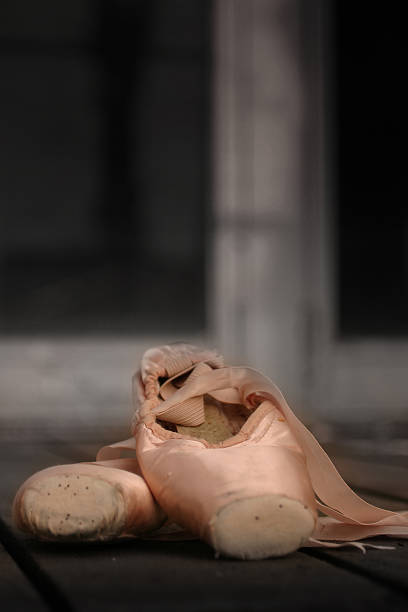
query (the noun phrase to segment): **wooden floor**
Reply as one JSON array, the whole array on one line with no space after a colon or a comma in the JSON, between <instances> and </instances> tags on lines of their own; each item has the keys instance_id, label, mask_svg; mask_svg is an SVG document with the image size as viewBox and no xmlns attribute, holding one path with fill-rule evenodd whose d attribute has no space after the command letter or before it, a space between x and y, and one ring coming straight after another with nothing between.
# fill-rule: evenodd
<instances>
[{"instance_id":1,"label":"wooden floor","mask_svg":"<svg viewBox=\"0 0 408 612\"><path fill-rule=\"evenodd\" d=\"M70 445L68 433L61 439L48 439L28 442L29 436L23 436L21 441L0 440L1 483L0 496L0 511L2 518L0 526L0 609L4 611L71 610L88 612L108 610L157 611L249 611L266 610L303 611L334 610L408 610L408 540L375 539L377 542L394 543L396 548L390 551L368 550L365 555L357 550L347 548L334 551L315 549L303 549L285 558L248 562L215 558L213 552L207 545L196 541L169 543L136 540L100 545L60 545L39 543L17 533L11 525L10 505L18 485L34 471L51 465L92 459L98 444L87 441ZM332 448L352 481L356 473L359 486L370 490L366 497L389 508L405 508L400 484L406 485L408 468L404 459L366 456L360 457L357 451L345 453L339 448ZM387 496L380 494L386 483ZM394 467L397 478L392 477Z\"/></svg>"}]
</instances>

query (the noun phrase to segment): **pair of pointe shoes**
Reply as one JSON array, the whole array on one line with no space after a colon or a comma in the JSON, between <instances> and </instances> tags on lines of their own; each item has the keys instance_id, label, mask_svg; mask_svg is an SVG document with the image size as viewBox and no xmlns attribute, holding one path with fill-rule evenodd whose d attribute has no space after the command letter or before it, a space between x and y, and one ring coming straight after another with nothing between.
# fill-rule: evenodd
<instances>
[{"instance_id":1,"label":"pair of pointe shoes","mask_svg":"<svg viewBox=\"0 0 408 612\"><path fill-rule=\"evenodd\" d=\"M347 543L365 549L357 540L381 534L408 537L408 512L397 513L375 507L362 500L348 487L314 437L293 414L279 390L270 380L255 370L239 367L225 367L218 353L183 344L175 344L148 350L143 357L140 370L134 377L134 394L137 406L132 425L132 439L100 449L96 462L52 467L35 474L20 487L13 504L13 519L19 528L41 539L65 541L94 541L136 536L169 539L171 530L176 537L192 535L209 543L218 554L245 559L259 559L285 555L303 546L341 546ZM120 459L123 449L133 450L136 458Z\"/></svg>"}]
</instances>

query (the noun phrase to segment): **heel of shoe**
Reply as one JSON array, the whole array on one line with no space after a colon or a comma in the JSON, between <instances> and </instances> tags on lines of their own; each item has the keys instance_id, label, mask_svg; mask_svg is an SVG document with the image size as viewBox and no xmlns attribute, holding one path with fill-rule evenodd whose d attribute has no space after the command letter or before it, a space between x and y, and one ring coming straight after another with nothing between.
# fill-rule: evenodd
<instances>
[{"instance_id":1,"label":"heel of shoe","mask_svg":"<svg viewBox=\"0 0 408 612\"><path fill-rule=\"evenodd\" d=\"M315 515L307 506L296 500L277 494L262 496L237 500L221 508L210 522L208 541L218 553L230 557L246 559L260 559L283 556L293 552L305 544L315 528Z\"/></svg>"}]
</instances>

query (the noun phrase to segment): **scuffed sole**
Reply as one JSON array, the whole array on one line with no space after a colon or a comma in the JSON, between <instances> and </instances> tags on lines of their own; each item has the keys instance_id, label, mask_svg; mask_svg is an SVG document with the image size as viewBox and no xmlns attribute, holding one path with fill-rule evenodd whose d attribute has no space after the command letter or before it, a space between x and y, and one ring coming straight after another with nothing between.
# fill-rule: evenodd
<instances>
[{"instance_id":1,"label":"scuffed sole","mask_svg":"<svg viewBox=\"0 0 408 612\"><path fill-rule=\"evenodd\" d=\"M311 511L300 502L280 495L266 495L266 496L237 500L221 508L210 523L210 543L218 553L230 557L245 559L260 559L284 556L300 548L308 539L314 530L315 520Z\"/></svg>"},{"instance_id":2,"label":"scuffed sole","mask_svg":"<svg viewBox=\"0 0 408 612\"><path fill-rule=\"evenodd\" d=\"M143 480L138 475L118 469L87 464L76 464L64 466L56 466L37 473L25 482L17 493L13 506L13 518L16 525L21 529L39 539L57 541L101 541L134 535L158 527L163 521L162 514L157 509L150 492Z\"/></svg>"}]
</instances>

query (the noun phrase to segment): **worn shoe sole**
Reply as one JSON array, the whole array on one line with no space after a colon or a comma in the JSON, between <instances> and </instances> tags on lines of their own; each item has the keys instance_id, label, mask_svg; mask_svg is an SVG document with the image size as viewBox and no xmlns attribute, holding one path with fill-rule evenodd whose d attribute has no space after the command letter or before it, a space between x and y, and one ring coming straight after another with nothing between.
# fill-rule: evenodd
<instances>
[{"instance_id":1,"label":"worn shoe sole","mask_svg":"<svg viewBox=\"0 0 408 612\"><path fill-rule=\"evenodd\" d=\"M133 536L156 529L162 524L165 518L163 513L154 500L144 480L136 474L125 470L93 464L75 464L51 467L36 474L27 480L20 488L13 503L13 518L16 525L21 529L40 539L49 540L67 540L102 541L116 538Z\"/></svg>"},{"instance_id":2,"label":"worn shoe sole","mask_svg":"<svg viewBox=\"0 0 408 612\"><path fill-rule=\"evenodd\" d=\"M210 522L209 529L209 542L219 554L231 557L246 559L262 559L270 557L279 557L293 552L307 542L315 527L315 520L311 511L299 501L280 495L275 494L237 500L221 508Z\"/></svg>"}]
</instances>

